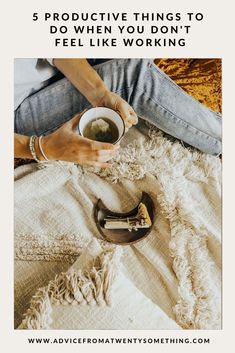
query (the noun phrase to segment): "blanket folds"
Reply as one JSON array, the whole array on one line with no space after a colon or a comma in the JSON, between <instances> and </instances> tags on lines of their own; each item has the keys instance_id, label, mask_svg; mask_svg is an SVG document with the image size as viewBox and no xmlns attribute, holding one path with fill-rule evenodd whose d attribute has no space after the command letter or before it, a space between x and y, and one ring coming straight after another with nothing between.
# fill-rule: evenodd
<instances>
[{"instance_id":1,"label":"blanket folds","mask_svg":"<svg viewBox=\"0 0 235 353\"><path fill-rule=\"evenodd\" d=\"M94 204L99 197L111 209L121 212L127 211L137 203L143 190L148 192L154 200L157 215L153 229L149 236L141 242L124 248L122 260L125 274L139 290L181 327L187 329L220 329L221 303L220 305L221 283L220 277L221 265L220 253L221 213L221 163L218 158L185 148L178 142L173 142L152 126L139 129L134 128L130 130L123 140L121 149L110 170L95 170L91 168L83 168L67 163L46 163L39 166L35 164L20 167L15 170L15 249L16 267L18 261L40 260L49 261L66 261L73 262L84 251L91 239L100 237L92 215ZM78 283L89 281L95 289L92 293L98 293L94 281L102 276L102 261L100 261L100 271L92 270L89 275L69 273L69 279L67 274L60 274L45 287L37 291L26 314L23 326L30 328L41 328L49 325L47 316L40 315L40 321L33 312L50 312L51 301L63 300L72 303L78 299L81 288ZM87 292L88 302L93 297Z\"/></svg>"}]
</instances>

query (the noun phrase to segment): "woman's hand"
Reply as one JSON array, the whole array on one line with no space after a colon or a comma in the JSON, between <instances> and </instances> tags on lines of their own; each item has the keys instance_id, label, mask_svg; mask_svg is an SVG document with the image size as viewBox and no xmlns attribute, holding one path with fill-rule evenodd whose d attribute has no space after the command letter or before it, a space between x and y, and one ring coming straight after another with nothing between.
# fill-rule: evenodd
<instances>
[{"instance_id":1,"label":"woman's hand","mask_svg":"<svg viewBox=\"0 0 235 353\"><path fill-rule=\"evenodd\" d=\"M102 98L98 104L98 106L103 106L112 109L116 111L120 114L124 121L127 129L131 127L132 125L136 125L138 122L138 118L135 112L131 106L122 98L117 94L109 91L107 91Z\"/></svg>"},{"instance_id":2,"label":"woman's hand","mask_svg":"<svg viewBox=\"0 0 235 353\"><path fill-rule=\"evenodd\" d=\"M57 130L51 134L46 136L42 140L42 147L46 155L49 160L62 160L77 163L81 165L87 165L104 168L112 165L106 162L113 158L117 152L119 146L106 143L99 142L87 139L79 135L76 129L82 113L74 116L71 120L67 122Z\"/></svg>"},{"instance_id":3,"label":"woman's hand","mask_svg":"<svg viewBox=\"0 0 235 353\"><path fill-rule=\"evenodd\" d=\"M124 121L127 129L133 125L137 124L138 120L137 116L132 107L123 99L117 94L110 91L96 71L89 64L86 59L80 59L72 58L68 59L60 58L54 58L54 64L72 83L88 100L94 107L99 106L103 106L112 109L116 111L120 114Z\"/></svg>"}]
</instances>

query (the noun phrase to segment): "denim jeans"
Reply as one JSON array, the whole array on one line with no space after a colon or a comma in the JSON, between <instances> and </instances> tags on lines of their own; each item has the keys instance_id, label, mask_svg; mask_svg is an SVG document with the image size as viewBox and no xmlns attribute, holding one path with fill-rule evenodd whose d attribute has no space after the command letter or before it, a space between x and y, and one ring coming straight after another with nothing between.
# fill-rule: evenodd
<instances>
[{"instance_id":1,"label":"denim jeans","mask_svg":"<svg viewBox=\"0 0 235 353\"><path fill-rule=\"evenodd\" d=\"M112 59L93 66L109 89L123 97L134 109L139 117L150 122L158 128L169 134L202 151L210 154L217 155L221 153L221 136L222 124L220 114L212 111L187 94L155 65L151 59ZM38 135L50 133L56 129L68 120L75 114L91 106L84 96L65 78L53 83L25 99L15 113L15 132L26 135L30 135L34 134Z\"/></svg>"}]
</instances>

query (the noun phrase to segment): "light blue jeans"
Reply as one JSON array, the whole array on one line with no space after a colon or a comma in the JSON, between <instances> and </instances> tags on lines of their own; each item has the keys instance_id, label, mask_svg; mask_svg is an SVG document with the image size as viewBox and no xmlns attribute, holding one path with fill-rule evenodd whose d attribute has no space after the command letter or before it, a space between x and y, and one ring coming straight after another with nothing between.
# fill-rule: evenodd
<instances>
[{"instance_id":1,"label":"light blue jeans","mask_svg":"<svg viewBox=\"0 0 235 353\"><path fill-rule=\"evenodd\" d=\"M138 117L148 121L168 134L202 151L210 154L217 155L221 153L221 134L222 126L220 114L209 109L187 94L156 66L151 59L113 59L94 66L95 69L111 91L115 92L124 98L134 109L137 113ZM15 113L15 132L26 135L30 135L34 134L38 135L50 133L56 129L68 120L76 113L81 111L91 106L84 96L65 78L55 82L25 99Z\"/></svg>"}]
</instances>

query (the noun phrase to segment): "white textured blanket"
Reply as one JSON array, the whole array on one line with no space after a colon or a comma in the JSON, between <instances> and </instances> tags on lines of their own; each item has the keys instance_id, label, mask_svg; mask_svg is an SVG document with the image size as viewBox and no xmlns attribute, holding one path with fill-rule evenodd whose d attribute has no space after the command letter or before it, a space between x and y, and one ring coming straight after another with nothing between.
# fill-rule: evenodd
<instances>
[{"instance_id":1,"label":"white textured blanket","mask_svg":"<svg viewBox=\"0 0 235 353\"><path fill-rule=\"evenodd\" d=\"M16 322L20 322L20 317L29 305L29 297L36 292L39 286L44 286L62 270L67 271L70 262L74 262L94 237L100 237L93 218L93 205L99 197L110 209L123 212L133 208L139 201L142 191L148 192L153 199L156 207L156 220L151 234L144 240L134 245L123 247L122 264L122 274L139 294L148 299L160 311L155 314L165 318L160 321L153 319L151 328L171 328L216 329L220 328L221 305L220 300L221 285L220 278L221 261L220 257L221 209L221 164L219 159L196 151L190 151L177 142L171 142L153 127L141 132L133 127L122 142L122 148L111 170L101 171L88 168L83 169L72 164L52 163L41 165L32 164L16 168L15 175L15 283ZM54 321L55 328L97 328L97 322L93 320L91 307L84 315L85 323L81 320L69 322L70 315L64 314L67 319L58 327ZM103 328L145 328L145 321L140 325L117 324L106 317L112 327L104 323ZM112 318L118 310L114 292ZM88 312L91 316L91 322L86 321ZM58 318L64 316L59 310ZM176 323L172 327L172 319Z\"/></svg>"}]
</instances>

